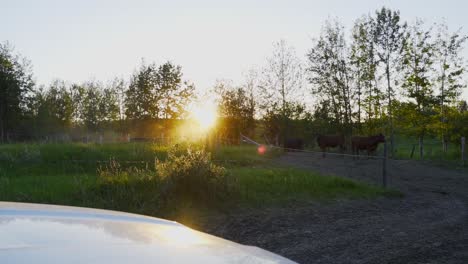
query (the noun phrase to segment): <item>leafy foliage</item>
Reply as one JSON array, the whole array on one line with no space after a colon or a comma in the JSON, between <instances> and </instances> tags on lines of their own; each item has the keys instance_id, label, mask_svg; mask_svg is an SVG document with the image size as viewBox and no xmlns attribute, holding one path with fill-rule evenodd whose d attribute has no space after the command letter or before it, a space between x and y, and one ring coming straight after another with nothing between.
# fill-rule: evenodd
<instances>
[{"instance_id":1,"label":"leafy foliage","mask_svg":"<svg viewBox=\"0 0 468 264\"><path fill-rule=\"evenodd\" d=\"M194 86L186 82L182 81L182 70L180 66L176 66L169 62L159 66L154 63L148 65L142 64L139 71L135 73L126 92L126 116L130 119L161 118L180 118L185 116L185 107L193 95L194 90Z\"/></svg>"},{"instance_id":2,"label":"leafy foliage","mask_svg":"<svg viewBox=\"0 0 468 264\"><path fill-rule=\"evenodd\" d=\"M2 44L0 42L0 142L7 140L9 138L8 133L14 133L14 129L17 129L21 120L27 112L30 101L31 92L34 84L30 67L28 61L18 55L15 55L13 49L8 43Z\"/></svg>"},{"instance_id":3,"label":"leafy foliage","mask_svg":"<svg viewBox=\"0 0 468 264\"><path fill-rule=\"evenodd\" d=\"M351 122L352 122L351 95L350 77L346 45L343 28L337 21L332 22L327 22L323 29L320 37L315 41L314 46L308 54L309 64L308 70L310 83L314 85L313 93L319 95L322 99L327 101L339 128L341 133L346 133L350 134Z\"/></svg>"},{"instance_id":4,"label":"leafy foliage","mask_svg":"<svg viewBox=\"0 0 468 264\"><path fill-rule=\"evenodd\" d=\"M255 118L254 120L255 109L251 102L251 97L244 88L241 87L233 88L221 83L219 83L216 88L217 92L220 96L219 105L219 115L221 119L218 123L218 132L220 136L232 142L236 142L239 138L239 134L242 133L246 135L252 136L255 128Z\"/></svg>"},{"instance_id":5,"label":"leafy foliage","mask_svg":"<svg viewBox=\"0 0 468 264\"><path fill-rule=\"evenodd\" d=\"M161 195L168 201L175 201L187 203L195 201L203 203L213 203L225 198L230 191L226 177L226 172L224 168L214 164L211 160L210 153L207 153L204 149L191 147L185 148L176 147L170 150L169 149L167 161L157 162L156 167L156 172L162 183Z\"/></svg>"},{"instance_id":6,"label":"leafy foliage","mask_svg":"<svg viewBox=\"0 0 468 264\"><path fill-rule=\"evenodd\" d=\"M365 16L355 22L352 32L352 39L350 59L351 69L354 81L355 87L353 94L357 104L357 111L356 116L359 132L367 132L371 134L376 134L378 125L376 123L383 110L382 107L383 93L378 86L378 71L379 61L376 52L375 33L375 19L369 16ZM363 116L362 112L366 112L365 127L362 126Z\"/></svg>"},{"instance_id":7,"label":"leafy foliage","mask_svg":"<svg viewBox=\"0 0 468 264\"><path fill-rule=\"evenodd\" d=\"M427 132L428 126L431 122L434 116L434 112L433 108L435 101L433 88L430 77L433 61L433 45L430 41L430 30L422 30L422 21L417 21L416 24L410 27L404 40L403 47L403 70L404 80L402 86L408 97L414 101L405 105L411 107L407 117L412 120L409 122L416 128L418 136L422 139Z\"/></svg>"},{"instance_id":8,"label":"leafy foliage","mask_svg":"<svg viewBox=\"0 0 468 264\"><path fill-rule=\"evenodd\" d=\"M269 112L274 111L274 108L281 109L281 123L279 124L281 141L285 143L288 136L287 124L289 117L287 111L287 104L297 102L302 93L301 89L303 86L303 76L302 63L296 55L294 48L288 44L285 40L281 40L273 44L273 53L267 60L267 64L263 70L262 74L263 78L260 87L262 98L261 106L264 112Z\"/></svg>"}]
</instances>

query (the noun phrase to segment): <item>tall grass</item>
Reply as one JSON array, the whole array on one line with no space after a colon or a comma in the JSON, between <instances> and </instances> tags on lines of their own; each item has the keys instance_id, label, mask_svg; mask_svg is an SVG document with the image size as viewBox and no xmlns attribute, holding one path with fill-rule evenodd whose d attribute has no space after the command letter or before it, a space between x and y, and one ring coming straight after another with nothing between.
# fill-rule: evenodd
<instances>
[{"instance_id":1,"label":"tall grass","mask_svg":"<svg viewBox=\"0 0 468 264\"><path fill-rule=\"evenodd\" d=\"M211 158L207 152L187 152L187 145L180 145L168 155L169 147L144 143L129 143L127 144L16 144L0 146L0 200L70 205L119 210L163 217L172 215L175 211L187 206L212 210L220 210L276 204L301 199L328 200L338 198L367 198L390 194L388 191L345 179L323 176L307 171L277 167L271 160L282 153L275 151L270 151L263 155L258 154L256 146L225 146L213 151Z\"/></svg>"},{"instance_id":2,"label":"tall grass","mask_svg":"<svg viewBox=\"0 0 468 264\"><path fill-rule=\"evenodd\" d=\"M246 204L257 204L255 205L284 203L293 200L327 200L339 198L370 198L378 196L399 196L399 193L391 190L387 190L382 188L361 183L348 179L330 176L324 176L310 171L298 169L279 167L265 167L249 168L246 167L242 168L235 168L230 171L230 176L239 181L241 201Z\"/></svg>"},{"instance_id":3,"label":"tall grass","mask_svg":"<svg viewBox=\"0 0 468 264\"><path fill-rule=\"evenodd\" d=\"M134 161L154 161L154 157L161 158L166 158L168 146L163 146L155 144L141 143L121 143L99 144L69 143L71 144L12 144L0 145L0 162L4 161L16 163L27 162L55 163L68 162L80 163L85 162L95 162L108 160L110 156L117 160Z\"/></svg>"},{"instance_id":4,"label":"tall grass","mask_svg":"<svg viewBox=\"0 0 468 264\"><path fill-rule=\"evenodd\" d=\"M442 150L442 143L440 140L432 138L425 138L423 144L423 156L422 160L437 162L442 164L445 163L449 165L454 164L461 164L461 148L460 144L448 143L447 153ZM421 160L419 149L418 139L414 138L406 137L396 137L395 142L395 157L398 159L410 159ZM410 155L413 151L413 156ZM413 150L413 145L414 147L414 153Z\"/></svg>"}]
</instances>

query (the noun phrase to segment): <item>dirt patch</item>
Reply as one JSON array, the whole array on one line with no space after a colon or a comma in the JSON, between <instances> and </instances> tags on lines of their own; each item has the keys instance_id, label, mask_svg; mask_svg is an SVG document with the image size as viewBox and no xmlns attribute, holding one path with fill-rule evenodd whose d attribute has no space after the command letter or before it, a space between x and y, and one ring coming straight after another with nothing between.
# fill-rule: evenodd
<instances>
[{"instance_id":1,"label":"dirt patch","mask_svg":"<svg viewBox=\"0 0 468 264\"><path fill-rule=\"evenodd\" d=\"M286 208L272 208L261 210L238 212L204 219L200 226L204 231L245 244L261 247L301 263L468 263L468 176L465 172L445 169L414 161L389 161L388 172L390 186L401 191L406 195L402 198L381 198L370 200L345 200L328 203L303 203L291 205ZM323 157L299 153L290 153L279 158L278 162L282 164L317 171L323 174L347 177L376 184L381 182L381 161L335 157Z\"/></svg>"}]
</instances>

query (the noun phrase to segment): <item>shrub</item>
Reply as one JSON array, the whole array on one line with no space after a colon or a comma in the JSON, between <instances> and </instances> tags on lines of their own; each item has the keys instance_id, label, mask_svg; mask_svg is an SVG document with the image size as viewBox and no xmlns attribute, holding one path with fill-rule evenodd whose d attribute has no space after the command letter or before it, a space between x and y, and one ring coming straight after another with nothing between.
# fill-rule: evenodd
<instances>
[{"instance_id":1,"label":"shrub","mask_svg":"<svg viewBox=\"0 0 468 264\"><path fill-rule=\"evenodd\" d=\"M162 205L159 193L160 181L153 170L146 168L143 169L132 166L127 168L121 166L119 162L114 159L110 159L108 163L98 168L98 184L93 193L87 193L86 196L96 194L94 201L99 201L101 207L117 210L148 214L150 211L153 215L161 209Z\"/></svg>"},{"instance_id":2,"label":"shrub","mask_svg":"<svg viewBox=\"0 0 468 264\"><path fill-rule=\"evenodd\" d=\"M152 180L155 176L153 172L147 168L143 169L132 166L127 168L123 168L119 162L112 158L103 166L98 167L97 171L99 178L100 183L116 183L121 182L119 183L127 182L131 180Z\"/></svg>"},{"instance_id":3,"label":"shrub","mask_svg":"<svg viewBox=\"0 0 468 264\"><path fill-rule=\"evenodd\" d=\"M134 212L138 213L158 212L157 214L174 212L187 206L206 207L218 205L219 201L226 202L225 198L234 190L228 183L225 169L211 162L210 153L206 152L203 148L192 145L176 145L169 150L166 161L156 161L154 169L130 167L123 167L116 159L111 159L105 165L98 167L98 186L94 191L101 203L102 207Z\"/></svg>"},{"instance_id":4,"label":"shrub","mask_svg":"<svg viewBox=\"0 0 468 264\"><path fill-rule=\"evenodd\" d=\"M211 160L211 155L202 148L193 146L183 147L176 146L169 151L167 160L163 162L156 162L156 172L162 182L161 189L161 194L168 202L175 201L185 203L203 203L208 204L224 199L229 192L230 188L226 176L226 172L224 168L214 164Z\"/></svg>"}]
</instances>

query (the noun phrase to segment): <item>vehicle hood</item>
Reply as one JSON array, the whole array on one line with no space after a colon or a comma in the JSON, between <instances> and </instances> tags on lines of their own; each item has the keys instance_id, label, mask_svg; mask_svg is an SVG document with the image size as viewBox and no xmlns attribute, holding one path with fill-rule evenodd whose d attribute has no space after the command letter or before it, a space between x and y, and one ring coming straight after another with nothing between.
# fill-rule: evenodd
<instances>
[{"instance_id":1,"label":"vehicle hood","mask_svg":"<svg viewBox=\"0 0 468 264\"><path fill-rule=\"evenodd\" d=\"M115 264L126 263L295 263L287 259L256 247L242 245L194 230L172 221L132 214L103 210L73 207L33 204L0 202L0 263L110 263Z\"/></svg>"}]
</instances>

